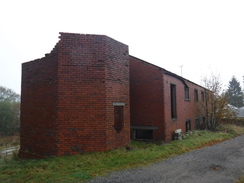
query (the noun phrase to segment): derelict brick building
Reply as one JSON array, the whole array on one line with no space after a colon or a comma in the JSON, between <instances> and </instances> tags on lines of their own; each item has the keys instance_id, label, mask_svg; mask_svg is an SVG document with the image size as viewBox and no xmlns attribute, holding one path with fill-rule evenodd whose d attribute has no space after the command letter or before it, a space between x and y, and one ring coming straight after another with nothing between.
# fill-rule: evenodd
<instances>
[{"instance_id":1,"label":"derelict brick building","mask_svg":"<svg viewBox=\"0 0 244 183\"><path fill-rule=\"evenodd\" d=\"M51 52L44 57L27 63L23 63L22 68L21 118L21 144L19 155L23 158L39 158L60 156L95 151L104 151L128 145L130 138L136 139L162 140L167 141L172 140L173 132L177 129L181 129L185 132L191 129L195 129L200 120L196 107L197 93L204 95L204 88L166 70L129 55L128 46L104 35L89 35L81 34L61 33L60 40Z\"/></svg>"},{"instance_id":2,"label":"derelict brick building","mask_svg":"<svg viewBox=\"0 0 244 183\"><path fill-rule=\"evenodd\" d=\"M130 56L130 83L131 115L131 122L132 138L137 139L148 139L168 141L173 140L173 137L175 130L180 129L184 132L195 129L199 129L205 117L198 112L197 105L199 101L205 101L206 89L196 84L162 68L156 66L135 57Z\"/></svg>"},{"instance_id":3,"label":"derelict brick building","mask_svg":"<svg viewBox=\"0 0 244 183\"><path fill-rule=\"evenodd\" d=\"M34 157L46 157L70 155L87 151L105 151L127 145L130 139L130 132L129 67L129 61L128 46L112 39L106 36L94 35L85 35L61 33L60 40L50 54L47 55L43 58L28 62L23 64L22 73L21 124L21 139L20 156L25 158Z\"/></svg>"}]
</instances>

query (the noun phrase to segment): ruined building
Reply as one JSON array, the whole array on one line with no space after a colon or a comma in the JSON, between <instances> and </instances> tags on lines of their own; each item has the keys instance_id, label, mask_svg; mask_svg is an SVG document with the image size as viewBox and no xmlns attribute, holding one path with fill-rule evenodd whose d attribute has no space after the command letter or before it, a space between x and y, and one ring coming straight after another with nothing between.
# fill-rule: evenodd
<instances>
[{"instance_id":1,"label":"ruined building","mask_svg":"<svg viewBox=\"0 0 244 183\"><path fill-rule=\"evenodd\" d=\"M171 141L176 129L182 129L184 133L189 130L197 128L203 116L198 115L196 104L198 100L204 100L204 88L171 72L129 55L128 46L104 35L95 35L64 33L60 33L60 39L52 51L43 58L24 63L22 65L21 119L21 143L19 154L21 158L40 158L61 156L87 152L104 151L127 146L131 139L141 139Z\"/></svg>"}]
</instances>

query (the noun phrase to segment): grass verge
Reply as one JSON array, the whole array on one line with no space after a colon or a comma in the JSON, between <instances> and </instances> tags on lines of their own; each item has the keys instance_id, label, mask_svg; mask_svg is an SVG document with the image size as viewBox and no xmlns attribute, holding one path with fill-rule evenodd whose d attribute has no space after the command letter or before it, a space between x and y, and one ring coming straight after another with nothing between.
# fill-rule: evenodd
<instances>
[{"instance_id":1,"label":"grass verge","mask_svg":"<svg viewBox=\"0 0 244 183\"><path fill-rule=\"evenodd\" d=\"M244 175L237 181L235 182L237 183L244 183Z\"/></svg>"},{"instance_id":2,"label":"grass verge","mask_svg":"<svg viewBox=\"0 0 244 183\"><path fill-rule=\"evenodd\" d=\"M13 146L15 146L19 145L19 136L0 136L0 150Z\"/></svg>"},{"instance_id":3,"label":"grass verge","mask_svg":"<svg viewBox=\"0 0 244 183\"><path fill-rule=\"evenodd\" d=\"M132 142L129 146L129 150L122 148L106 152L90 153L79 155L46 159L38 160L16 160L15 158L9 157L8 159L4 158L0 159L0 182L78 182L86 181L96 176L104 175L113 171L147 165L159 161L196 149L219 142L244 133L244 127L237 127L233 125L225 125L220 128L221 131L214 132L206 131L195 131L183 140L170 142L170 143L161 145L154 143L147 144L138 142Z\"/></svg>"}]
</instances>

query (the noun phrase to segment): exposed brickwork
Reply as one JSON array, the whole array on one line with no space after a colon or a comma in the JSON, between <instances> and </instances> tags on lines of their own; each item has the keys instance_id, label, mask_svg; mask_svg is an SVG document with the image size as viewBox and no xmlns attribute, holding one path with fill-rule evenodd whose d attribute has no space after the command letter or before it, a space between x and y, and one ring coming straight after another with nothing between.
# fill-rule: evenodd
<instances>
[{"instance_id":1,"label":"exposed brickwork","mask_svg":"<svg viewBox=\"0 0 244 183\"><path fill-rule=\"evenodd\" d=\"M129 56L128 47L123 44L113 40L114 39L107 38L106 47L106 68L105 77L106 81L105 85L106 89L106 120L107 120L106 124L107 148L109 149L121 147L126 145L129 143L130 135L130 106L129 83ZM114 128L114 106L110 105L114 102L121 102L125 104L123 107L124 109L124 115L123 124L124 122L123 130L117 133Z\"/></svg>"},{"instance_id":2,"label":"exposed brickwork","mask_svg":"<svg viewBox=\"0 0 244 183\"><path fill-rule=\"evenodd\" d=\"M154 130L153 137L154 140L160 140L163 138L164 130L164 99L163 78L163 74L162 69L153 65L131 56L130 59L130 87L131 109L131 126L146 126L148 127L153 126L157 126L159 130Z\"/></svg>"},{"instance_id":3,"label":"exposed brickwork","mask_svg":"<svg viewBox=\"0 0 244 183\"><path fill-rule=\"evenodd\" d=\"M169 141L173 139L173 135L175 130L178 129L182 129L184 134L185 131L186 133L186 120L190 120L191 125L191 129L195 129L195 122L196 118L200 118L202 117L199 113L197 109L197 104L199 103L194 101L194 90L197 89L198 91L198 96L200 101L200 97L201 91L205 91L203 90L205 89L197 85L182 78L180 79L174 76L168 74L164 74L164 86L165 98L164 96L165 102L165 109L166 107L165 114L165 141ZM177 110L176 108L177 114L177 118L172 120L171 116L171 112L170 107L171 103L170 98L170 84L175 84L176 86L176 96ZM190 94L190 100L185 100L185 86L184 82L186 83L189 88Z\"/></svg>"},{"instance_id":4,"label":"exposed brickwork","mask_svg":"<svg viewBox=\"0 0 244 183\"><path fill-rule=\"evenodd\" d=\"M106 36L94 35L88 35L61 33L61 39L57 44L53 52L45 57L28 63L23 64L22 92L21 131L21 143L20 156L25 157L29 155L35 154L43 156L57 156L70 155L90 151L104 151L115 148L125 146L129 143L129 115L130 107L129 98L129 63L128 46L118 42ZM114 109L113 102L121 102L125 104L123 107L124 111L123 125L123 129L117 133L113 126L114 124Z\"/></svg>"},{"instance_id":5,"label":"exposed brickwork","mask_svg":"<svg viewBox=\"0 0 244 183\"><path fill-rule=\"evenodd\" d=\"M115 40L103 35L91 35L64 33L61 33L60 40L52 51L43 58L22 64L21 126L21 145L19 155L23 158L39 158L69 155L86 152L103 151L126 146L130 140L130 127L132 127L132 135L134 135L134 129L150 129L149 136L154 140L161 140L168 141L172 140L174 131L181 128L186 133L186 120L190 121L191 129L195 129L195 119L200 117L196 109L197 104L194 100L194 90L197 89L199 98L200 99L203 88L183 78L154 65L129 55L128 50L128 46ZM171 108L170 87L173 83L176 90L176 104L177 118L172 119L171 112ZM185 100L184 86L188 86L190 91L190 100Z\"/></svg>"},{"instance_id":6,"label":"exposed brickwork","mask_svg":"<svg viewBox=\"0 0 244 183\"><path fill-rule=\"evenodd\" d=\"M23 64L22 77L21 109L21 152L38 152L40 157L45 156L52 156L56 155L58 150L57 145L58 140L56 126L57 128L57 91L58 81L57 74L58 70L57 53L55 52L50 55L42 59L37 60ZM23 157L29 157L30 155L23 153L19 153Z\"/></svg>"},{"instance_id":7,"label":"exposed brickwork","mask_svg":"<svg viewBox=\"0 0 244 183\"><path fill-rule=\"evenodd\" d=\"M182 129L186 133L186 120L190 120L191 124L191 129L195 129L195 120L197 117L201 117L197 110L197 102L194 102L194 89L198 90L199 101L201 92L205 89L181 77L167 71L161 68L134 57L130 57L130 76L131 80L130 87L131 109L131 126L141 126L146 128L144 129L150 129L150 126L159 128L153 130L153 140L160 140L169 141L173 139L174 131L178 129ZM177 118L172 120L171 113L170 85L170 84L174 84L176 87L176 104ZM190 100L185 100L185 85L189 86L190 94Z\"/></svg>"}]
</instances>

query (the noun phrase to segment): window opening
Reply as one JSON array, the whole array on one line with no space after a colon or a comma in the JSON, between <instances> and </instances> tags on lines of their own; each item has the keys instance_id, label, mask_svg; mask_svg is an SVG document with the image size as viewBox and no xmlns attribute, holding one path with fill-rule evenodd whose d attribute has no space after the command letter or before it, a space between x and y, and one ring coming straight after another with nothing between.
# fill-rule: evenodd
<instances>
[{"instance_id":1,"label":"window opening","mask_svg":"<svg viewBox=\"0 0 244 183\"><path fill-rule=\"evenodd\" d=\"M194 101L197 102L198 102L198 90L196 88L194 91Z\"/></svg>"},{"instance_id":2,"label":"window opening","mask_svg":"<svg viewBox=\"0 0 244 183\"><path fill-rule=\"evenodd\" d=\"M204 101L205 99L205 95L203 91L201 93L201 100Z\"/></svg>"},{"instance_id":3,"label":"window opening","mask_svg":"<svg viewBox=\"0 0 244 183\"><path fill-rule=\"evenodd\" d=\"M118 134L123 128L124 126L124 115L123 106L114 106L114 128Z\"/></svg>"},{"instance_id":4,"label":"window opening","mask_svg":"<svg viewBox=\"0 0 244 183\"><path fill-rule=\"evenodd\" d=\"M201 119L197 118L195 120L195 125L197 130L200 130L201 128L200 120Z\"/></svg>"},{"instance_id":5,"label":"window opening","mask_svg":"<svg viewBox=\"0 0 244 183\"><path fill-rule=\"evenodd\" d=\"M172 84L170 86L170 90L171 104L171 115L172 119L173 119L177 118L176 103L176 85Z\"/></svg>"},{"instance_id":6,"label":"window opening","mask_svg":"<svg viewBox=\"0 0 244 183\"><path fill-rule=\"evenodd\" d=\"M202 120L200 122L200 130L202 130L206 128L207 117L206 119L206 117L202 117Z\"/></svg>"},{"instance_id":7,"label":"window opening","mask_svg":"<svg viewBox=\"0 0 244 183\"><path fill-rule=\"evenodd\" d=\"M151 140L153 139L153 130L148 130L136 129L135 132L135 139L138 139Z\"/></svg>"},{"instance_id":8,"label":"window opening","mask_svg":"<svg viewBox=\"0 0 244 183\"><path fill-rule=\"evenodd\" d=\"M185 100L190 100L190 98L189 87L185 86Z\"/></svg>"},{"instance_id":9,"label":"window opening","mask_svg":"<svg viewBox=\"0 0 244 183\"><path fill-rule=\"evenodd\" d=\"M191 129L191 120L186 120L186 132L190 131Z\"/></svg>"}]
</instances>

